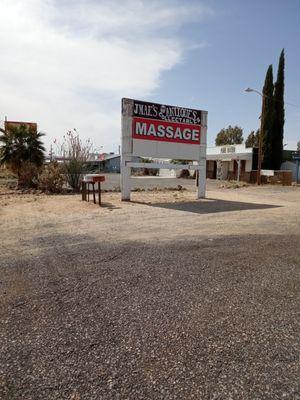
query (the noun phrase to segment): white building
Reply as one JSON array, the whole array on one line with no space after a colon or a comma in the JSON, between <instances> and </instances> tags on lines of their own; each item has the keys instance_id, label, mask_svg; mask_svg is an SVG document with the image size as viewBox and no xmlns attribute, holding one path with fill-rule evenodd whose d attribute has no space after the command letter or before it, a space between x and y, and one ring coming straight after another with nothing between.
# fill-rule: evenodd
<instances>
[{"instance_id":1,"label":"white building","mask_svg":"<svg viewBox=\"0 0 300 400\"><path fill-rule=\"evenodd\" d=\"M225 145L221 146L207 147L206 166L206 174L207 178L224 180L229 179L237 180L238 178L243 181L250 181L256 179L256 172L252 173L252 171L257 169L257 157L258 149L254 148L248 148L244 145ZM161 169L158 174L162 177L172 177L179 176L181 171L179 170L173 170ZM166 161L170 162L172 160L160 160L161 162ZM159 159L154 161L159 162Z\"/></svg>"},{"instance_id":2,"label":"white building","mask_svg":"<svg viewBox=\"0 0 300 400\"><path fill-rule=\"evenodd\" d=\"M207 177L213 179L219 179L223 180L230 179L238 179L249 182L251 179L251 171L252 171L257 169L257 149L253 148L248 148L243 144L238 145L230 145L207 147Z\"/></svg>"}]
</instances>

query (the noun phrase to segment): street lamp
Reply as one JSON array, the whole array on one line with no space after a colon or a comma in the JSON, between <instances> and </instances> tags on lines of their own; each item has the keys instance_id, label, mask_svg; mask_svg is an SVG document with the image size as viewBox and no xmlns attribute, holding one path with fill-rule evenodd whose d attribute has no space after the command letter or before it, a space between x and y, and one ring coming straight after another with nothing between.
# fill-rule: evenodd
<instances>
[{"instance_id":1,"label":"street lamp","mask_svg":"<svg viewBox=\"0 0 300 400\"><path fill-rule=\"evenodd\" d=\"M259 141L258 160L257 179L257 185L260 185L261 183L261 174L262 154L262 140L263 134L264 118L265 100L266 96L262 93L255 89L249 88L245 89L246 92L254 92L258 94L262 97L262 104L261 123L259 137Z\"/></svg>"}]
</instances>

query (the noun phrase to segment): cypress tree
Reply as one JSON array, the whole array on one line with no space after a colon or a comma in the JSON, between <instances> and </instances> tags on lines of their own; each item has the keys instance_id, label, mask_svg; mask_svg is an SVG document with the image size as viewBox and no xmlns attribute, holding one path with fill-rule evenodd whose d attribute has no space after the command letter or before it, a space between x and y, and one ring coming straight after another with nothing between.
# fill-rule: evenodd
<instances>
[{"instance_id":1,"label":"cypress tree","mask_svg":"<svg viewBox=\"0 0 300 400\"><path fill-rule=\"evenodd\" d=\"M263 156L262 167L265 169L272 169L273 149L272 130L274 121L273 96L274 89L273 78L273 73L272 64L268 68L265 79L263 90L263 108L262 113L264 113L264 117L262 129L262 135L263 133L262 142L263 147L262 152Z\"/></svg>"},{"instance_id":2,"label":"cypress tree","mask_svg":"<svg viewBox=\"0 0 300 400\"><path fill-rule=\"evenodd\" d=\"M284 48L280 55L277 76L277 80L275 84L274 95L274 106L273 133L273 141L272 145L273 149L273 169L280 169L281 163L282 163L283 147L284 121L285 123L284 98L284 77L285 61Z\"/></svg>"}]
</instances>

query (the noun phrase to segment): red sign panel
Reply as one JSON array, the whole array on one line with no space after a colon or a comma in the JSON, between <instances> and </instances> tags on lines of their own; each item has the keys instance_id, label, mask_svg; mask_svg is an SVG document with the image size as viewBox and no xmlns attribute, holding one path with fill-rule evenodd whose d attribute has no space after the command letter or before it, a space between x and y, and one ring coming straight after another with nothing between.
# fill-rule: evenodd
<instances>
[{"instance_id":1,"label":"red sign panel","mask_svg":"<svg viewBox=\"0 0 300 400\"><path fill-rule=\"evenodd\" d=\"M169 142L185 144L193 144L200 145L200 125L182 123L151 119L136 117L133 120L133 126L132 137L135 139Z\"/></svg>"}]
</instances>

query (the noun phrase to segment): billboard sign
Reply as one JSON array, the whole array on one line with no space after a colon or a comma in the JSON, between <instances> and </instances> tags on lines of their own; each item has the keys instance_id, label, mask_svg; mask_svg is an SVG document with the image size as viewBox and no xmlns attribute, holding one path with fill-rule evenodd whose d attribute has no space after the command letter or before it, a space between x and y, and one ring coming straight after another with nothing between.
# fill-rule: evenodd
<instances>
[{"instance_id":1,"label":"billboard sign","mask_svg":"<svg viewBox=\"0 0 300 400\"><path fill-rule=\"evenodd\" d=\"M206 120L207 112L188 108L128 99L122 99L122 114L130 119L130 127L128 127L126 135L130 137L130 142L132 155L159 158L167 158L199 161L205 155L206 143L206 130L202 128L206 125Z\"/></svg>"},{"instance_id":2,"label":"billboard sign","mask_svg":"<svg viewBox=\"0 0 300 400\"><path fill-rule=\"evenodd\" d=\"M11 128L18 127L19 127L23 125L27 127L28 129L32 129L36 134L37 132L37 123L30 122L16 121L11 121L5 120L5 126L4 124L5 130L5 132L8 132Z\"/></svg>"},{"instance_id":3,"label":"billboard sign","mask_svg":"<svg viewBox=\"0 0 300 400\"><path fill-rule=\"evenodd\" d=\"M121 187L128 186L128 180L130 175L130 164L133 157L150 157L153 159L171 159L195 161L202 170L202 176L206 165L206 143L207 121L207 111L199 110L188 108L124 98L122 100L122 130L121 173ZM129 191L122 189L122 198L127 200ZM131 165L134 169L137 166Z\"/></svg>"}]
</instances>

